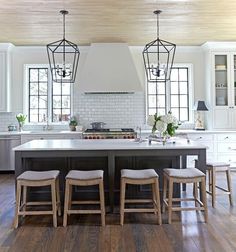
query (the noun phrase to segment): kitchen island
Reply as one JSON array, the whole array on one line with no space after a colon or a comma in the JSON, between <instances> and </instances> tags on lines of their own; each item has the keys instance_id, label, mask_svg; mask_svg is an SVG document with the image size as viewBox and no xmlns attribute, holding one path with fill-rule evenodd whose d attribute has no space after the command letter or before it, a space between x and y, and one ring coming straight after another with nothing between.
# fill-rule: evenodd
<instances>
[{"instance_id":1,"label":"kitchen island","mask_svg":"<svg viewBox=\"0 0 236 252\"><path fill-rule=\"evenodd\" d=\"M114 203L118 202L119 194L120 174L120 170L125 168L130 169L139 169L152 168L156 170L160 177L160 186L162 189L162 169L167 167L182 168L186 168L186 155L196 155L198 158L198 168L204 172L206 169L206 146L184 139L177 138L173 141L169 141L164 145L161 143L144 141L140 142L133 140L116 139L112 140L107 139L103 140L34 140L14 148L15 154L15 173L16 177L26 170L46 170L57 169L61 171L60 175L61 195L64 196L65 175L72 169L85 170L100 169L104 170L104 180L106 196L107 202L113 210ZM127 194L134 195L138 197L145 196L150 193L150 189L144 185L134 189L127 189ZM28 196L34 198L45 197L49 193L45 190L39 194L33 187ZM86 197L93 197L97 192L96 188L75 188L75 190L86 191ZM179 196L180 190L176 185L175 190L175 194Z\"/></svg>"}]
</instances>

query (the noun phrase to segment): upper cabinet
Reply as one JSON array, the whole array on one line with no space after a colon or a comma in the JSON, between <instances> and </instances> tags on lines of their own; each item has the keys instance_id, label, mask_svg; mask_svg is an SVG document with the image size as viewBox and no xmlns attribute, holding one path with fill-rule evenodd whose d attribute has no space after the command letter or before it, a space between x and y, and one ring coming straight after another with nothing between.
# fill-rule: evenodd
<instances>
[{"instance_id":1,"label":"upper cabinet","mask_svg":"<svg viewBox=\"0 0 236 252\"><path fill-rule=\"evenodd\" d=\"M206 55L206 85L207 103L209 106L209 112L207 112L207 123L208 129L236 129L236 62L236 43L207 43L207 47L205 44L205 48L207 48Z\"/></svg>"},{"instance_id":2,"label":"upper cabinet","mask_svg":"<svg viewBox=\"0 0 236 252\"><path fill-rule=\"evenodd\" d=\"M10 110L10 92L11 74L11 51L13 47L13 45L9 43L0 43L0 112L9 112Z\"/></svg>"}]
</instances>

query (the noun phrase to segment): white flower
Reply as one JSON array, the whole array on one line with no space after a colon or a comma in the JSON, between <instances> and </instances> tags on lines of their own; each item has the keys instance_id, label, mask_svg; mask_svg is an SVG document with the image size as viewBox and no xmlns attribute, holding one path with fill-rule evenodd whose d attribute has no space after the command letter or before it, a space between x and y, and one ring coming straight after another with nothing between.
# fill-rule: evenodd
<instances>
[{"instance_id":1,"label":"white flower","mask_svg":"<svg viewBox=\"0 0 236 252\"><path fill-rule=\"evenodd\" d=\"M150 126L153 126L155 122L154 115L149 115L147 120L147 124Z\"/></svg>"},{"instance_id":2,"label":"white flower","mask_svg":"<svg viewBox=\"0 0 236 252\"><path fill-rule=\"evenodd\" d=\"M165 121L159 120L156 122L156 129L161 133L165 132L167 129L167 123L163 122Z\"/></svg>"}]
</instances>

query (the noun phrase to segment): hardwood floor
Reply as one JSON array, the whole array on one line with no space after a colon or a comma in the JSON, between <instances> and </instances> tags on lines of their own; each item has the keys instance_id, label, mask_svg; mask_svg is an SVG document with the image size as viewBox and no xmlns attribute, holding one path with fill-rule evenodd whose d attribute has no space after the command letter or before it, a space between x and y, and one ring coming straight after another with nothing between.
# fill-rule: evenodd
<instances>
[{"instance_id":1,"label":"hardwood floor","mask_svg":"<svg viewBox=\"0 0 236 252\"><path fill-rule=\"evenodd\" d=\"M216 208L211 207L210 197L208 195L209 219L209 223L205 225L202 213L190 212L186 212L175 214L171 225L167 224L167 214L162 215L163 225L157 225L157 217L153 214L126 214L124 226L119 226L119 219L118 208L116 214L106 214L106 227L100 227L100 215L86 215L70 216L68 220L68 227L62 228L62 217L59 217L58 228L53 228L52 223L52 217L33 216L26 217L17 230L13 230L13 223L15 202L14 187L14 175L0 175L0 252L11 251L21 252L25 251L30 252L48 251L52 252L63 251L100 251L104 252L109 251L125 251L129 252L136 251L158 251L162 252L177 251L179 252L184 251L214 251L218 252L228 251L236 251L236 206L230 208L227 196L221 196L217 197ZM232 172L234 193L236 190L236 173ZM236 205L236 192L233 197ZM188 191L191 192L191 188L187 187Z\"/></svg>"}]
</instances>

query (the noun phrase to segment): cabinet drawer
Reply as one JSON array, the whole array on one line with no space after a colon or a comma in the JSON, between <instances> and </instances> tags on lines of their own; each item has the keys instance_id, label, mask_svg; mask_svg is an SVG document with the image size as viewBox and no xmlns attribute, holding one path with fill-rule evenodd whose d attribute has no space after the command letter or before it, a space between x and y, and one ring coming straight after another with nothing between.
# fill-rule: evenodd
<instances>
[{"instance_id":1,"label":"cabinet drawer","mask_svg":"<svg viewBox=\"0 0 236 252\"><path fill-rule=\"evenodd\" d=\"M217 141L228 141L226 142L231 141L236 141L236 134L232 134L228 133L230 134L217 134Z\"/></svg>"},{"instance_id":2,"label":"cabinet drawer","mask_svg":"<svg viewBox=\"0 0 236 252\"><path fill-rule=\"evenodd\" d=\"M235 167L236 165L236 155L218 155L217 160L219 162L226 162L232 164L230 165Z\"/></svg>"},{"instance_id":3,"label":"cabinet drawer","mask_svg":"<svg viewBox=\"0 0 236 252\"><path fill-rule=\"evenodd\" d=\"M214 139L214 135L212 134L188 134L187 137L188 135L188 139L195 141L213 141Z\"/></svg>"},{"instance_id":4,"label":"cabinet drawer","mask_svg":"<svg viewBox=\"0 0 236 252\"><path fill-rule=\"evenodd\" d=\"M217 152L222 153L235 153L236 156L236 142L226 143L222 143L224 142L220 143L218 141L217 146Z\"/></svg>"}]
</instances>

